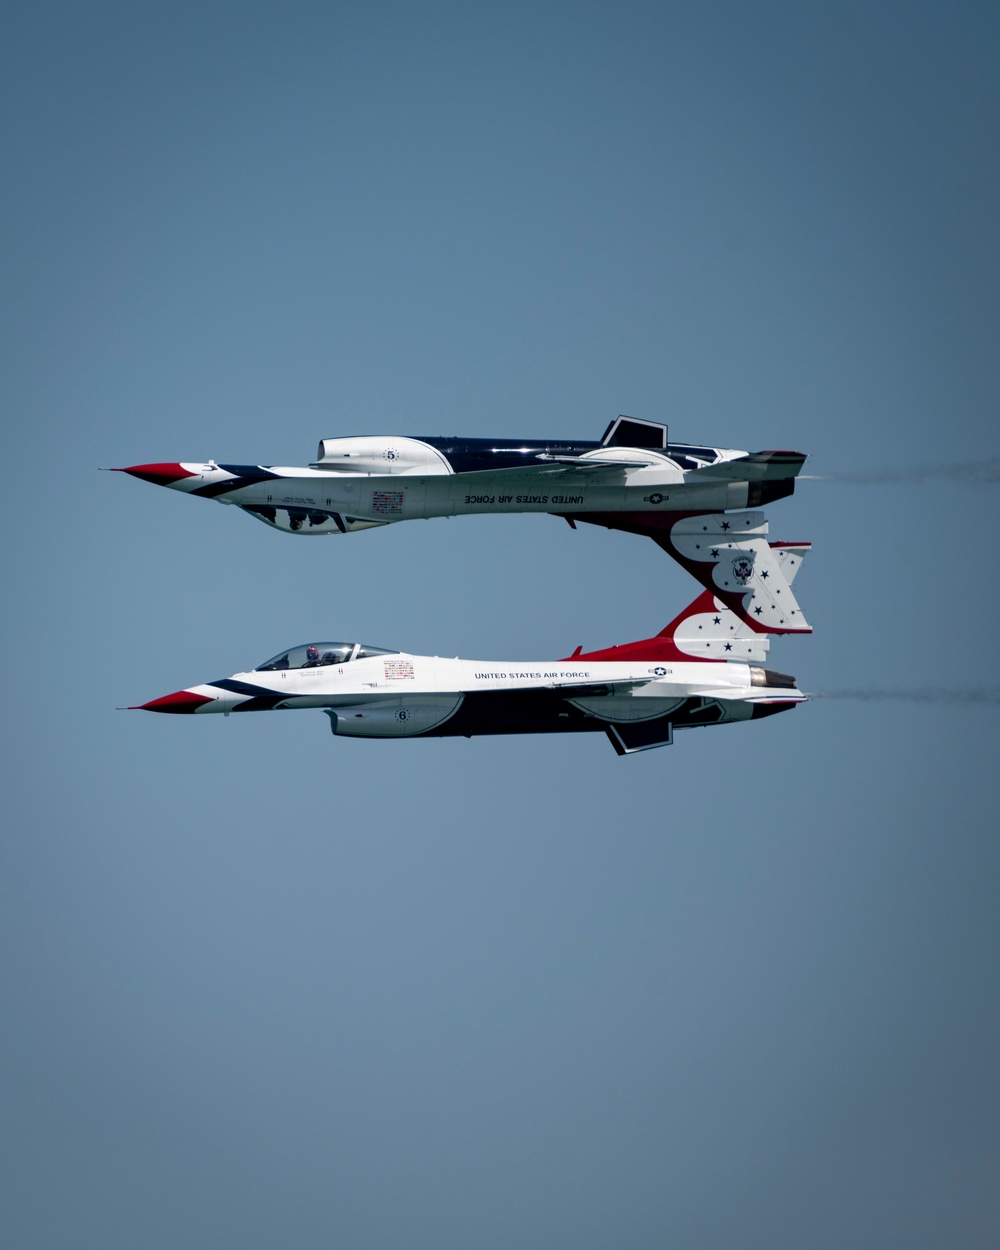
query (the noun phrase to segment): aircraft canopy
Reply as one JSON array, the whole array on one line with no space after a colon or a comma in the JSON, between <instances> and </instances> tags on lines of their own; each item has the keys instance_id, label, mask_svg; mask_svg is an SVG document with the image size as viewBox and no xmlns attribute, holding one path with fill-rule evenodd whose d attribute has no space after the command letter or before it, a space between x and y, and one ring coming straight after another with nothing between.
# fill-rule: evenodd
<instances>
[{"instance_id":1,"label":"aircraft canopy","mask_svg":"<svg viewBox=\"0 0 1000 1250\"><path fill-rule=\"evenodd\" d=\"M261 672L338 665L355 660L381 655L399 654L394 651L369 645L331 641L321 641L298 646L283 652L256 667L253 671Z\"/></svg>"}]
</instances>

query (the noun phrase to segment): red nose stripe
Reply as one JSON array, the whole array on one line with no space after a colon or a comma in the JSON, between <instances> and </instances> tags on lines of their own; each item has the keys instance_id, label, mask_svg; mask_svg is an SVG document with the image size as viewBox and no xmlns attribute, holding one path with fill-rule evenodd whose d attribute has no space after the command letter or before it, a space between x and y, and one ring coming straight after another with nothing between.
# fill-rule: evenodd
<instances>
[{"instance_id":1,"label":"red nose stripe","mask_svg":"<svg viewBox=\"0 0 1000 1250\"><path fill-rule=\"evenodd\" d=\"M185 469L178 463L153 463L128 467L121 470L133 476L152 483L166 486L174 482L196 475Z\"/></svg>"},{"instance_id":2,"label":"red nose stripe","mask_svg":"<svg viewBox=\"0 0 1000 1250\"><path fill-rule=\"evenodd\" d=\"M198 695L189 691L182 690L140 705L135 710L144 710L168 713L193 713L202 705L213 702L211 698Z\"/></svg>"}]
</instances>

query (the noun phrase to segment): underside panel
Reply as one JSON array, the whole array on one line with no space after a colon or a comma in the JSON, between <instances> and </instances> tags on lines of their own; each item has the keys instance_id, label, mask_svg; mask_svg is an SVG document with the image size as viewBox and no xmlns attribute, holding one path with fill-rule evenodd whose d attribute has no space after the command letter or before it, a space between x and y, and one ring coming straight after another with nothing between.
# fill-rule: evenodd
<instances>
[{"instance_id":1,"label":"underside panel","mask_svg":"<svg viewBox=\"0 0 1000 1250\"><path fill-rule=\"evenodd\" d=\"M605 716L589 712L569 701L557 691L472 692L466 695L461 706L448 721L416 736L478 736L482 735L604 731L610 724L628 721L612 715ZM682 701L669 712L642 722L646 726L659 725L665 731L668 723L677 728L708 726L735 719L749 719L753 714L752 705L697 697ZM608 712L612 711L622 701L608 698Z\"/></svg>"},{"instance_id":2,"label":"underside panel","mask_svg":"<svg viewBox=\"0 0 1000 1250\"><path fill-rule=\"evenodd\" d=\"M511 691L511 692L467 693L461 706L447 722L427 732L422 736L475 736L479 735L595 731L604 729L606 721L587 715L553 692Z\"/></svg>"}]
</instances>

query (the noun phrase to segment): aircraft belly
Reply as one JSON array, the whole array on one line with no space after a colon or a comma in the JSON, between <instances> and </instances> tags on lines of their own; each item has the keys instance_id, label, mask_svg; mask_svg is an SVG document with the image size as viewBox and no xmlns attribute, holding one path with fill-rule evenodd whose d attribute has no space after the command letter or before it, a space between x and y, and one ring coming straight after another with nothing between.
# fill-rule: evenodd
<instances>
[{"instance_id":1,"label":"aircraft belly","mask_svg":"<svg viewBox=\"0 0 1000 1250\"><path fill-rule=\"evenodd\" d=\"M746 505L746 484L726 482L683 484L646 482L632 485L625 482L613 484L571 475L533 476L524 478L458 474L450 478L433 480L427 487L425 516L434 516L496 513L548 513L613 512L626 510L660 512L721 511ZM418 515L408 503L406 515Z\"/></svg>"},{"instance_id":2,"label":"aircraft belly","mask_svg":"<svg viewBox=\"0 0 1000 1250\"><path fill-rule=\"evenodd\" d=\"M464 700L461 694L438 695L422 693L415 693L327 709L333 731L336 735L362 737L411 737L434 732L435 728L452 717Z\"/></svg>"},{"instance_id":3,"label":"aircraft belly","mask_svg":"<svg viewBox=\"0 0 1000 1250\"><path fill-rule=\"evenodd\" d=\"M741 700L697 697L684 700L684 706L670 715L675 729L701 727L750 719L753 715L753 705Z\"/></svg>"},{"instance_id":4,"label":"aircraft belly","mask_svg":"<svg viewBox=\"0 0 1000 1250\"><path fill-rule=\"evenodd\" d=\"M604 730L604 723L548 692L519 690L487 693L479 692L467 693L458 709L448 720L431 729L423 731L421 736L466 736L594 731Z\"/></svg>"},{"instance_id":5,"label":"aircraft belly","mask_svg":"<svg viewBox=\"0 0 1000 1250\"><path fill-rule=\"evenodd\" d=\"M325 708L331 705L334 696L318 694L289 694L285 696L284 706L297 709L306 709Z\"/></svg>"},{"instance_id":6,"label":"aircraft belly","mask_svg":"<svg viewBox=\"0 0 1000 1250\"><path fill-rule=\"evenodd\" d=\"M630 695L614 695L572 700L573 704L586 713L600 718L605 721L624 722L652 720L669 714L686 703L684 698L667 699L647 697L641 698Z\"/></svg>"},{"instance_id":7,"label":"aircraft belly","mask_svg":"<svg viewBox=\"0 0 1000 1250\"><path fill-rule=\"evenodd\" d=\"M548 476L531 475L520 478L513 474L493 476L484 474L460 475L448 479L435 481L428 489L428 515L458 515L503 512L522 513L559 511L564 508L584 506L587 491L593 488L581 480L566 483L558 475Z\"/></svg>"},{"instance_id":8,"label":"aircraft belly","mask_svg":"<svg viewBox=\"0 0 1000 1250\"><path fill-rule=\"evenodd\" d=\"M536 513L646 511L722 511L746 506L747 483L731 482L696 483L656 482L654 477L633 484L590 481L584 476L534 475L518 478L514 475L458 474L425 478L403 475L340 475L323 478L278 478L245 486L216 496L220 502L242 506L326 510L375 524L401 520L484 513Z\"/></svg>"}]
</instances>

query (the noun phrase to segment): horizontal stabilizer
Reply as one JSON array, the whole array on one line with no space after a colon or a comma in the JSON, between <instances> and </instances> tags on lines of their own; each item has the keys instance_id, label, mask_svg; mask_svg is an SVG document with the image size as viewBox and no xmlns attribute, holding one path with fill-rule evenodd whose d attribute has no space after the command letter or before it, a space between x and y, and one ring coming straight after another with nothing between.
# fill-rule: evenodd
<instances>
[{"instance_id":1,"label":"horizontal stabilizer","mask_svg":"<svg viewBox=\"0 0 1000 1250\"><path fill-rule=\"evenodd\" d=\"M693 470L690 475L693 479L709 477L734 481L771 481L797 477L807 458L805 454L791 451L763 451L750 453Z\"/></svg>"}]
</instances>

